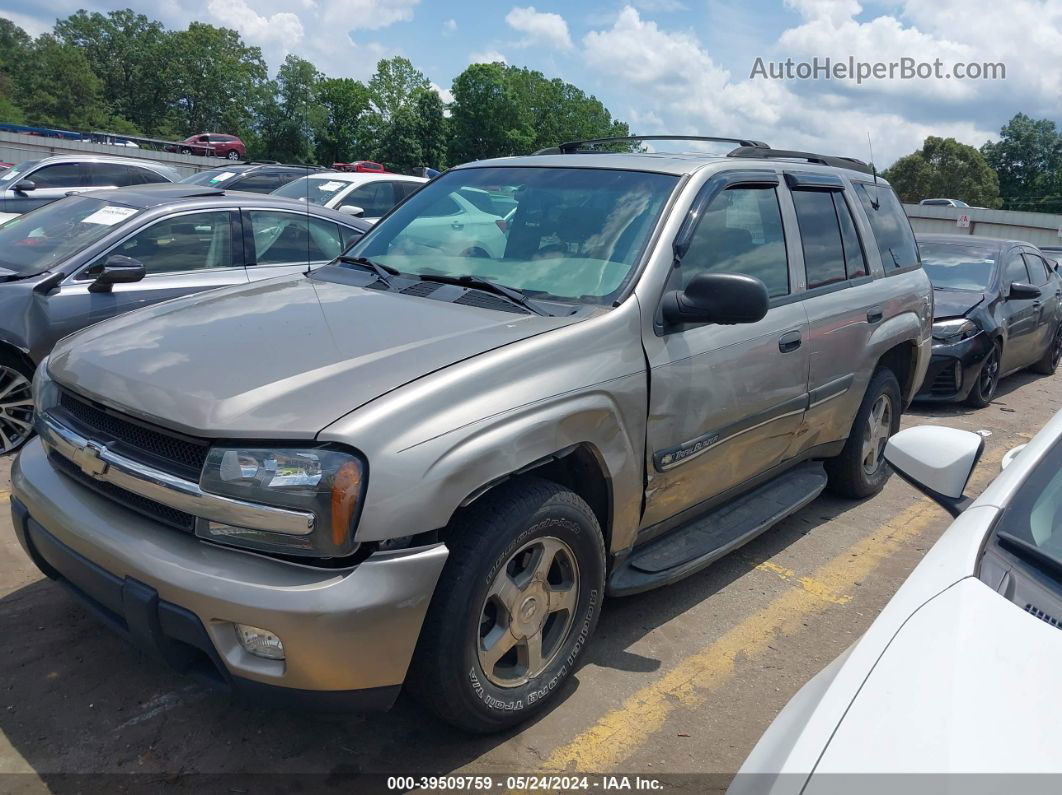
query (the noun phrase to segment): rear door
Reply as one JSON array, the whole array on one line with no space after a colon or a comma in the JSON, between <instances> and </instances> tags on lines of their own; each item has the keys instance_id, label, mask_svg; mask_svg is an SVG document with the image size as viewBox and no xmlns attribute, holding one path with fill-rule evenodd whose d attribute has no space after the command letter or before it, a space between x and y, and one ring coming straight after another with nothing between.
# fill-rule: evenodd
<instances>
[{"instance_id":1,"label":"rear door","mask_svg":"<svg viewBox=\"0 0 1062 795\"><path fill-rule=\"evenodd\" d=\"M1037 358L1037 339L1042 303L1041 299L1022 299L1009 297L1010 285L1017 282L1029 284L1031 280L1022 252L1020 248L1012 248L1005 254L1001 290L1004 300L1003 304L1007 337L1003 350L1001 370L1007 372L1026 366Z\"/></svg>"},{"instance_id":2,"label":"rear door","mask_svg":"<svg viewBox=\"0 0 1062 795\"><path fill-rule=\"evenodd\" d=\"M847 437L873 368L868 362L867 348L872 331L884 318L881 297L868 268L868 259L856 221L855 204L858 200L839 176L790 172L785 174L801 239L800 251L793 254L801 259L806 288L802 298L809 323L809 407L799 445L801 449L836 441Z\"/></svg>"},{"instance_id":3,"label":"rear door","mask_svg":"<svg viewBox=\"0 0 1062 795\"><path fill-rule=\"evenodd\" d=\"M702 325L659 331L659 337L645 342L650 369L650 400L647 429L647 499L643 526L655 525L760 475L783 461L804 416L808 397L808 321L791 276L787 248L800 244L793 229L787 236L779 200L779 176L771 170L721 173L707 183L699 201L707 203L694 228L688 249L673 272L666 290L682 289L699 272L743 273L763 280L771 297L771 309L759 323L740 325Z\"/></svg>"},{"instance_id":4,"label":"rear door","mask_svg":"<svg viewBox=\"0 0 1062 795\"><path fill-rule=\"evenodd\" d=\"M1048 266L1043 257L1027 248L1023 254L1032 284L1040 288L1042 292L1037 320L1037 329L1035 333L1034 353L1042 354L1053 337L1058 320L1060 293L1058 283L1052 276Z\"/></svg>"},{"instance_id":5,"label":"rear door","mask_svg":"<svg viewBox=\"0 0 1062 795\"><path fill-rule=\"evenodd\" d=\"M247 209L242 211L244 226L244 249L247 253L248 277L252 281L289 274L305 272L308 268L323 265L335 259L345 247L340 224L303 213L275 210Z\"/></svg>"}]
</instances>

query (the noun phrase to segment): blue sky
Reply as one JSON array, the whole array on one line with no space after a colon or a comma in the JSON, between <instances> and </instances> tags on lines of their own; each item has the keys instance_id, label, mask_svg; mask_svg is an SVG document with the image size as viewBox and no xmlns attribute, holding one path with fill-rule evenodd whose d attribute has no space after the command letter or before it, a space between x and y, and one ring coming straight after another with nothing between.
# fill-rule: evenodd
<instances>
[{"instance_id":1,"label":"blue sky","mask_svg":"<svg viewBox=\"0 0 1062 795\"><path fill-rule=\"evenodd\" d=\"M0 13L37 34L80 7L103 11L128 5L177 28L195 19L237 28L246 40L261 47L273 70L289 51L310 59L326 74L368 78L378 58L403 54L432 79L445 98L453 78L472 61L499 59L563 78L598 96L616 116L630 122L635 131L739 136L766 140L776 147L809 148L868 158L867 133L871 134L878 163L885 164L918 147L927 134L945 135L979 146L1017 111L1062 122L1062 0L717 0L540 0L527 4L489 0L135 0L112 4L91 0L5 0ZM768 80L749 77L757 57L770 61L819 59L881 61L940 59L949 71L956 62L1000 62L1006 65L1006 80L874 79L858 84L851 80Z\"/></svg>"}]
</instances>

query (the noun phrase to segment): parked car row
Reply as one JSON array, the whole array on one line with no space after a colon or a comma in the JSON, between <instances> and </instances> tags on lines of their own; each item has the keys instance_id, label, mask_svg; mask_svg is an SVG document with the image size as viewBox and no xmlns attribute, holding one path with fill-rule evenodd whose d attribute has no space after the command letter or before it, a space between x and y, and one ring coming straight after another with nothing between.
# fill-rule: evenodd
<instances>
[{"instance_id":1,"label":"parked car row","mask_svg":"<svg viewBox=\"0 0 1062 795\"><path fill-rule=\"evenodd\" d=\"M512 727L553 703L595 630L604 595L630 595L679 581L749 541L829 490L850 498L872 497L888 480L885 448L934 361L966 356L962 343L979 335L945 325L976 306L972 299L950 315L934 315L934 296L960 285L966 258L934 252L927 268L896 193L869 166L849 158L782 150L738 138L728 156L604 153L584 141L532 156L468 163L431 180L368 172L305 172L267 197L223 188L269 169L222 170L200 185L141 186L70 197L0 226L0 317L14 317L0 361L0 424L21 452L12 469L12 509L20 542L43 573L68 583L124 636L182 670L197 670L241 693L293 703L387 708L405 684L443 720L476 733ZM1033 247L999 243L979 300L1000 307L977 333L1002 339L999 361L1019 367L1058 326L1058 299L1033 320L1010 303L1050 291L1030 269ZM1005 269L1016 251L1026 282Z\"/></svg>"}]
</instances>

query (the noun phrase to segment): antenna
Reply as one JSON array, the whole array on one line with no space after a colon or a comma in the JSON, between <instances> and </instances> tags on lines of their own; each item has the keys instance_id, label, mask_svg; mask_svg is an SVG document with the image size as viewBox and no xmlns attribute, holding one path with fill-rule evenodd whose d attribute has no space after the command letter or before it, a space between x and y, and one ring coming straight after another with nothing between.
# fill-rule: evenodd
<instances>
[{"instance_id":1,"label":"antenna","mask_svg":"<svg viewBox=\"0 0 1062 795\"><path fill-rule=\"evenodd\" d=\"M873 208L876 210L880 209L880 204L878 190L878 178L875 160L874 159L871 134L869 130L867 131L869 150L870 148L870 161L873 177L873 182L875 190L875 195L872 204Z\"/></svg>"}]
</instances>

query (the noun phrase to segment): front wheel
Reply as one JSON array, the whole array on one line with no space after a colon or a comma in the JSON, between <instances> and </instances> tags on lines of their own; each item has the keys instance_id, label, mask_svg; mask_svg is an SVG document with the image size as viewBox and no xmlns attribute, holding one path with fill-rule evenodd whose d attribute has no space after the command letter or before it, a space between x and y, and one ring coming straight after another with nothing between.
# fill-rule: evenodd
<instances>
[{"instance_id":1,"label":"front wheel","mask_svg":"<svg viewBox=\"0 0 1062 795\"><path fill-rule=\"evenodd\" d=\"M993 347L985 359L975 382L965 402L970 406L976 408L982 408L988 406L995 395L1000 375L1001 347L998 341L993 343Z\"/></svg>"},{"instance_id":2,"label":"front wheel","mask_svg":"<svg viewBox=\"0 0 1062 795\"><path fill-rule=\"evenodd\" d=\"M235 150L230 150L226 156L228 160L232 161L236 161L240 159L239 153Z\"/></svg>"},{"instance_id":3,"label":"front wheel","mask_svg":"<svg viewBox=\"0 0 1062 795\"><path fill-rule=\"evenodd\" d=\"M597 623L603 594L605 557L602 534L592 509L575 493L553 482L527 477L502 486L475 502L449 540L450 555L436 588L411 667L409 685L419 700L445 721L472 733L497 732L522 722L554 701L575 665Z\"/></svg>"},{"instance_id":4,"label":"front wheel","mask_svg":"<svg viewBox=\"0 0 1062 795\"><path fill-rule=\"evenodd\" d=\"M902 397L899 384L893 372L887 368L878 368L872 377L842 452L836 457L825 462L830 490L842 496L859 499L878 493L883 488L891 470L884 458L884 451L888 438L899 429Z\"/></svg>"},{"instance_id":5,"label":"front wheel","mask_svg":"<svg viewBox=\"0 0 1062 795\"><path fill-rule=\"evenodd\" d=\"M1031 368L1033 372L1045 375L1050 375L1055 372L1062 357L1062 324L1061 322L1056 332L1043 356Z\"/></svg>"}]
</instances>

